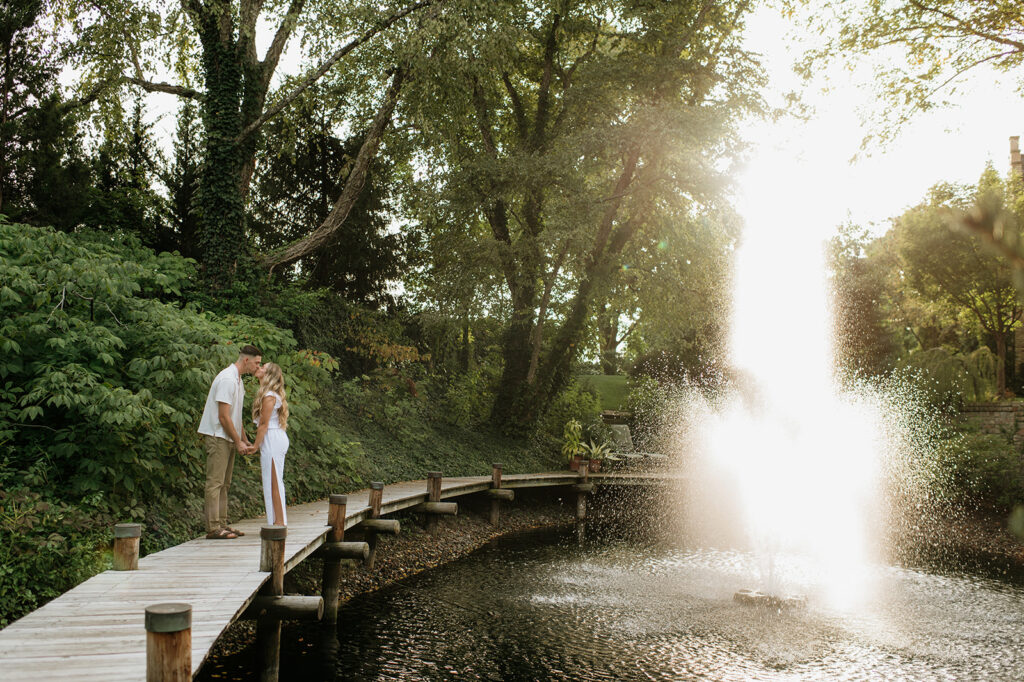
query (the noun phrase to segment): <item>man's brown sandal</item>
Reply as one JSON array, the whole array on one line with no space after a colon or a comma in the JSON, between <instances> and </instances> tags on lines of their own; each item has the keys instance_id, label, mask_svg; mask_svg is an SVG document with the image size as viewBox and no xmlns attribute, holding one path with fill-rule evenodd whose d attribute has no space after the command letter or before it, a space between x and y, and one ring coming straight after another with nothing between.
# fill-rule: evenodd
<instances>
[{"instance_id":1,"label":"man's brown sandal","mask_svg":"<svg viewBox=\"0 0 1024 682\"><path fill-rule=\"evenodd\" d=\"M208 532L205 539L234 539L238 536L228 528L222 528L217 530Z\"/></svg>"},{"instance_id":2,"label":"man's brown sandal","mask_svg":"<svg viewBox=\"0 0 1024 682\"><path fill-rule=\"evenodd\" d=\"M226 528L230 533L234 533L235 535L240 537L245 535L245 532L239 530L228 526Z\"/></svg>"}]
</instances>

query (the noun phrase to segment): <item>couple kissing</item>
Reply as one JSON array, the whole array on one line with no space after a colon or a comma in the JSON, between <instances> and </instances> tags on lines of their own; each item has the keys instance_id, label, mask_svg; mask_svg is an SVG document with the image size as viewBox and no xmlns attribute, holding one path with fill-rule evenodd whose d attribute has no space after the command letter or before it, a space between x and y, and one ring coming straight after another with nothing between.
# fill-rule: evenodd
<instances>
[{"instance_id":1,"label":"couple kissing","mask_svg":"<svg viewBox=\"0 0 1024 682\"><path fill-rule=\"evenodd\" d=\"M205 514L208 539L233 539L245 533L228 525L227 501L234 463L235 454L249 455L259 451L264 499L268 523L272 525L286 525L287 521L283 473L285 456L289 446L287 432L289 410L282 371L276 363L262 364L262 352L254 346L246 345L241 347L237 360L217 374L210 387L198 431L202 435L206 455ZM245 392L242 377L251 373L260 381L252 409L252 418L256 428L256 437L250 442L241 422Z\"/></svg>"}]
</instances>

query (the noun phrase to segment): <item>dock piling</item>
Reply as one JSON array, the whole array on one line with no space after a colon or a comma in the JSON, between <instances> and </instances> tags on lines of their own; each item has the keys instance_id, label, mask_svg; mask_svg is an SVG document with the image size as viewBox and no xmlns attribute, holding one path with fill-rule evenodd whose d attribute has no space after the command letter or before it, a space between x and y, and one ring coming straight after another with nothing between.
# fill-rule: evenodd
<instances>
[{"instance_id":1,"label":"dock piling","mask_svg":"<svg viewBox=\"0 0 1024 682\"><path fill-rule=\"evenodd\" d=\"M381 511L383 490L384 486L384 482L371 482L369 495L370 519L378 519ZM365 539L369 546L369 551L364 563L365 567L370 570L374 568L376 551L379 540L377 531L371 528L366 527Z\"/></svg>"},{"instance_id":2,"label":"dock piling","mask_svg":"<svg viewBox=\"0 0 1024 682\"><path fill-rule=\"evenodd\" d=\"M138 565L141 533L142 527L140 523L119 523L114 526L113 557L113 570L138 570Z\"/></svg>"},{"instance_id":3,"label":"dock piling","mask_svg":"<svg viewBox=\"0 0 1024 682\"><path fill-rule=\"evenodd\" d=\"M322 594L324 601L324 611L323 620L329 623L335 623L337 619L339 586L341 574L341 557L324 556L322 582ZM332 494L329 498L328 522L329 528L325 544L340 543L344 540L345 522L347 510L347 495Z\"/></svg>"},{"instance_id":4,"label":"dock piling","mask_svg":"<svg viewBox=\"0 0 1024 682\"><path fill-rule=\"evenodd\" d=\"M491 525L497 527L500 522L500 498L492 496L490 502L490 510L489 521ZM497 490L501 488L501 480L503 467L503 463L492 463L492 490Z\"/></svg>"},{"instance_id":5,"label":"dock piling","mask_svg":"<svg viewBox=\"0 0 1024 682\"><path fill-rule=\"evenodd\" d=\"M576 492L576 521L579 523L585 522L587 513L587 495L592 492L594 485L589 482L589 460L581 460L579 469L581 482L574 485L574 489Z\"/></svg>"},{"instance_id":6,"label":"dock piling","mask_svg":"<svg viewBox=\"0 0 1024 682\"><path fill-rule=\"evenodd\" d=\"M191 660L191 605L183 603L160 603L145 608L146 649L146 682L188 682L192 679Z\"/></svg>"},{"instance_id":7,"label":"dock piling","mask_svg":"<svg viewBox=\"0 0 1024 682\"><path fill-rule=\"evenodd\" d=\"M427 473L427 482L428 502L439 503L441 498L442 472L438 471L431 471ZM429 533L433 535L437 533L438 519L436 513L426 513L426 528Z\"/></svg>"},{"instance_id":8,"label":"dock piling","mask_svg":"<svg viewBox=\"0 0 1024 682\"><path fill-rule=\"evenodd\" d=\"M260 570L271 572L271 579L264 587L262 594L267 596L278 597L283 595L284 561L287 528L283 526L269 525L260 528L261 545ZM279 675L281 620L270 614L257 617L256 641L260 658L261 682L277 682Z\"/></svg>"}]
</instances>

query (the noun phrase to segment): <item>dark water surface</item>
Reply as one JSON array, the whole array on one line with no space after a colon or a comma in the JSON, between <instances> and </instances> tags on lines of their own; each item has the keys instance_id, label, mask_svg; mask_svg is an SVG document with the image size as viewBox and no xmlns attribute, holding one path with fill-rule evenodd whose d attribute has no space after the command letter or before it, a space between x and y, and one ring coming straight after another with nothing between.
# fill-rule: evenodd
<instances>
[{"instance_id":1,"label":"dark water surface","mask_svg":"<svg viewBox=\"0 0 1024 682\"><path fill-rule=\"evenodd\" d=\"M675 546L629 540L603 532L581 543L571 530L539 532L498 540L465 558L348 602L340 611L336 629L316 624L285 624L282 640L281 680L673 680L694 679L731 680L1024 680L1024 583L1020 576L994 571L995 577L944 570L872 566L867 573L868 588L856 603L836 607L810 581L806 584L807 609L776 611L741 605L732 600L736 590L754 585L759 560L748 552ZM259 679L251 650L209 663L201 679ZM790 561L799 574L799 558Z\"/></svg>"}]
</instances>

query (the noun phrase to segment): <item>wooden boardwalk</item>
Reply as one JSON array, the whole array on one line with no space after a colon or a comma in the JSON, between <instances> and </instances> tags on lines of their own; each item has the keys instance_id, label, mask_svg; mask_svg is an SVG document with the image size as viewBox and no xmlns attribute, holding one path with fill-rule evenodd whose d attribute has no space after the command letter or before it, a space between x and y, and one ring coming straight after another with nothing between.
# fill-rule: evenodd
<instances>
[{"instance_id":1,"label":"wooden boardwalk","mask_svg":"<svg viewBox=\"0 0 1024 682\"><path fill-rule=\"evenodd\" d=\"M192 672L200 670L218 636L245 611L271 573L259 571L261 545L259 531L266 519L262 517L233 524L247 535L233 540L196 539L141 558L138 570L102 572L0 631L0 680L145 680L146 656L145 607L164 602L183 602L192 605ZM285 567L288 571L319 548L327 533L327 500L288 507L288 532L285 548ZM385 485L380 515L396 512L426 501L427 480ZM503 476L502 488L515 488L571 485L581 480L572 471ZM443 478L441 498L448 499L485 490L491 486L491 476ZM641 485L666 480L672 476L637 473L591 474L591 480L596 484ZM369 490L349 493L345 528L351 528L369 516Z\"/></svg>"}]
</instances>

